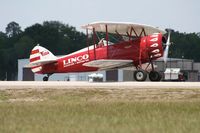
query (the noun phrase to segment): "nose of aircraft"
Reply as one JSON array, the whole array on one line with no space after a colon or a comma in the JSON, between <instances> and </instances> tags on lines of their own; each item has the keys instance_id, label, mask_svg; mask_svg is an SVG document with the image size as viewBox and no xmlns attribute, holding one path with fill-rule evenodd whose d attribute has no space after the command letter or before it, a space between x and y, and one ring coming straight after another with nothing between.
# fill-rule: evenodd
<instances>
[{"instance_id":1,"label":"nose of aircraft","mask_svg":"<svg viewBox=\"0 0 200 133\"><path fill-rule=\"evenodd\" d=\"M162 57L163 53L162 40L162 35L161 33L157 33L155 34L149 35L147 38L147 43L148 53L151 59L155 59L161 57Z\"/></svg>"}]
</instances>

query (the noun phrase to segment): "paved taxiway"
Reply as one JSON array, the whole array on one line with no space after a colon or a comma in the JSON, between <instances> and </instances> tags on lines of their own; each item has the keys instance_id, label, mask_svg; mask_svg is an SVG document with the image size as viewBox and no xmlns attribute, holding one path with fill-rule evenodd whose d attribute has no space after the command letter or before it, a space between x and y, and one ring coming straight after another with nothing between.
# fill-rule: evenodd
<instances>
[{"instance_id":1,"label":"paved taxiway","mask_svg":"<svg viewBox=\"0 0 200 133\"><path fill-rule=\"evenodd\" d=\"M200 89L200 82L108 82L98 83L92 82L94 83L88 82L82 82L76 81L78 82L57 81L50 81L46 82L38 81L0 81L0 90L9 89L64 89L91 88L107 88L112 89L110 88L117 89L124 89L128 88L130 89L139 88L143 89L142 88L146 89L149 88L161 88L159 89L166 88L183 88L187 89L191 88Z\"/></svg>"}]
</instances>

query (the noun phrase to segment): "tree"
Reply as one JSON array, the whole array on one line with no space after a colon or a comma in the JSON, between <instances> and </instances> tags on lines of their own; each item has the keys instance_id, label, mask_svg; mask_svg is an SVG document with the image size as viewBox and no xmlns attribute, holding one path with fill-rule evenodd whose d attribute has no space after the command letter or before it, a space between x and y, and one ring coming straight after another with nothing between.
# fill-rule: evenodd
<instances>
[{"instance_id":1,"label":"tree","mask_svg":"<svg viewBox=\"0 0 200 133\"><path fill-rule=\"evenodd\" d=\"M1 59L0 68L0 80L5 80L6 76L6 66L8 63L7 58L8 60L8 58L6 50L2 49L0 49L0 61Z\"/></svg>"},{"instance_id":2,"label":"tree","mask_svg":"<svg viewBox=\"0 0 200 133\"><path fill-rule=\"evenodd\" d=\"M15 43L14 48L16 52L17 58L20 59L29 57L31 50L34 46L34 42L31 37L24 35L26 36L21 37L18 42Z\"/></svg>"},{"instance_id":3,"label":"tree","mask_svg":"<svg viewBox=\"0 0 200 133\"><path fill-rule=\"evenodd\" d=\"M197 35L200 39L200 32L198 32Z\"/></svg>"},{"instance_id":4,"label":"tree","mask_svg":"<svg viewBox=\"0 0 200 133\"><path fill-rule=\"evenodd\" d=\"M187 33L189 34L176 32L172 34L172 42L174 42L174 43L170 48L170 49L172 52L171 57L179 58L183 58L181 57L184 56L184 58L188 59L192 59L196 61L200 61L199 54L200 56L199 52L200 48L200 39L196 33Z\"/></svg>"},{"instance_id":5,"label":"tree","mask_svg":"<svg viewBox=\"0 0 200 133\"><path fill-rule=\"evenodd\" d=\"M39 43L40 45L45 47L55 54L56 55L67 54L75 51L86 46L86 38L85 34L76 31L75 27L69 26L68 24L64 24L58 21L44 21L42 25L40 24L36 24L26 28L24 34L24 35L28 35L30 37L34 40L35 45Z\"/></svg>"},{"instance_id":6,"label":"tree","mask_svg":"<svg viewBox=\"0 0 200 133\"><path fill-rule=\"evenodd\" d=\"M0 49L4 48L6 44L7 40L7 37L5 33L1 32L0 33Z\"/></svg>"},{"instance_id":7,"label":"tree","mask_svg":"<svg viewBox=\"0 0 200 133\"><path fill-rule=\"evenodd\" d=\"M10 22L7 26L6 29L6 33L8 37L12 37L17 35L21 33L22 33L21 28L18 23L17 23L13 21L14 22Z\"/></svg>"}]
</instances>

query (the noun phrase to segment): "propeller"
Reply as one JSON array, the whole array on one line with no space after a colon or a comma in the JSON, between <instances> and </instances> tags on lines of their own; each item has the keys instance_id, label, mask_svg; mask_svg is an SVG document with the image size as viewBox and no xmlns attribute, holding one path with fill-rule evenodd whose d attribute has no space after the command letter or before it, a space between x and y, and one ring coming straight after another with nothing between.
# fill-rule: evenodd
<instances>
[{"instance_id":1,"label":"propeller","mask_svg":"<svg viewBox=\"0 0 200 133\"><path fill-rule=\"evenodd\" d=\"M166 29L166 31L168 34L168 36L166 44L165 43L166 47L163 55L164 64L165 63L166 65L168 56L169 51L169 47L172 43L170 41L171 32L175 31L171 29Z\"/></svg>"}]
</instances>

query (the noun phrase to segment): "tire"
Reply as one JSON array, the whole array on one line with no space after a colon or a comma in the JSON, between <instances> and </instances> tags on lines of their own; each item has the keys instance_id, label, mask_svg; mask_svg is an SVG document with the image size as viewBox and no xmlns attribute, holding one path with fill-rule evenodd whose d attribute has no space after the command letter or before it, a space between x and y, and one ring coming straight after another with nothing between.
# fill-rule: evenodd
<instances>
[{"instance_id":1,"label":"tire","mask_svg":"<svg viewBox=\"0 0 200 133\"><path fill-rule=\"evenodd\" d=\"M160 73L156 71L152 71L149 73L149 77L150 81L160 81L162 77Z\"/></svg>"},{"instance_id":2,"label":"tire","mask_svg":"<svg viewBox=\"0 0 200 133\"><path fill-rule=\"evenodd\" d=\"M48 77L46 76L44 76L43 79L43 81L48 81Z\"/></svg>"},{"instance_id":3,"label":"tire","mask_svg":"<svg viewBox=\"0 0 200 133\"><path fill-rule=\"evenodd\" d=\"M134 77L136 81L145 81L147 77L147 72L146 72L142 70L138 70L134 72Z\"/></svg>"}]
</instances>

